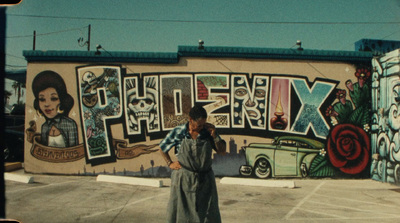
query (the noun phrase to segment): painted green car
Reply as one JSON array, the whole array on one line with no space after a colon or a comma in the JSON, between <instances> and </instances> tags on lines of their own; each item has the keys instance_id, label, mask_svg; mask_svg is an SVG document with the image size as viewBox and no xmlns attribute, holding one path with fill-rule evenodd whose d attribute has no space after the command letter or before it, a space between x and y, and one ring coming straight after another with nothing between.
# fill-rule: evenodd
<instances>
[{"instance_id":1,"label":"painted green car","mask_svg":"<svg viewBox=\"0 0 400 223\"><path fill-rule=\"evenodd\" d=\"M244 176L249 176L253 175L259 178L278 177L307 177L311 163L317 154L324 151L324 144L318 141L298 136L283 136L281 137L276 137L272 143L252 143L244 147L246 158L246 165L242 165L240 168L240 174Z\"/></svg>"}]
</instances>

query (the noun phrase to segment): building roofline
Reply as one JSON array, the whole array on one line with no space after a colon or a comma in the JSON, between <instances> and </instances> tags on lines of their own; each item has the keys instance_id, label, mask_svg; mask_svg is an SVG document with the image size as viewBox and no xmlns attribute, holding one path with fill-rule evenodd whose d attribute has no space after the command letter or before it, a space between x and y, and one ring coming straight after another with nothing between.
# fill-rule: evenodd
<instances>
[{"instance_id":1,"label":"building roofline","mask_svg":"<svg viewBox=\"0 0 400 223\"><path fill-rule=\"evenodd\" d=\"M302 49L304 50L277 48L260 48L238 47L204 47L204 50L194 46L179 46L178 53L180 56L191 57L230 57L235 58L268 59L277 59L300 60L309 60L332 61L370 61L373 56L371 52L351 51L316 50Z\"/></svg>"},{"instance_id":2,"label":"building roofline","mask_svg":"<svg viewBox=\"0 0 400 223\"><path fill-rule=\"evenodd\" d=\"M358 62L369 62L373 56L372 52L354 51L313 50L306 49L302 50L294 49L272 48L231 47L220 47L216 46L204 47L204 49L200 49L196 46L178 46L178 53L149 52L100 51L100 55L94 51L45 51L35 50L23 51L24 56L28 62L47 61L80 62L100 62L155 63L162 63L171 64L178 63L181 57L224 58L262 59L306 60L327 61Z\"/></svg>"},{"instance_id":3,"label":"building roofline","mask_svg":"<svg viewBox=\"0 0 400 223\"><path fill-rule=\"evenodd\" d=\"M144 63L178 63L177 53L164 53L142 52L122 52L116 51L112 52L106 51L100 51L101 54L96 54L96 51L56 51L54 50L50 51L31 50L27 51L23 51L23 55L28 62L47 61L79 62L121 62Z\"/></svg>"},{"instance_id":4,"label":"building roofline","mask_svg":"<svg viewBox=\"0 0 400 223\"><path fill-rule=\"evenodd\" d=\"M22 82L20 83L25 83L26 81L26 69L20 69L18 70L5 70L5 78L15 81Z\"/></svg>"}]
</instances>

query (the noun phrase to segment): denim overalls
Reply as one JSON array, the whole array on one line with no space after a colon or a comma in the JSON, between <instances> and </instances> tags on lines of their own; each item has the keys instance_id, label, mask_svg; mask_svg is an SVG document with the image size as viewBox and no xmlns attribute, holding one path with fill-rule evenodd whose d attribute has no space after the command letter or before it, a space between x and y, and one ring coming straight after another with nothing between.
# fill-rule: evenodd
<instances>
[{"instance_id":1,"label":"denim overalls","mask_svg":"<svg viewBox=\"0 0 400 223\"><path fill-rule=\"evenodd\" d=\"M220 223L221 220L218 203L218 197L214 174L211 167L212 163L212 148L215 147L214 142L208 132L202 131L197 139L188 138L184 138L182 142L181 147L177 155L178 160L182 167L181 169L173 171L171 175L171 194L167 210L168 218L168 222L174 223L189 222L213 222Z\"/></svg>"}]
</instances>

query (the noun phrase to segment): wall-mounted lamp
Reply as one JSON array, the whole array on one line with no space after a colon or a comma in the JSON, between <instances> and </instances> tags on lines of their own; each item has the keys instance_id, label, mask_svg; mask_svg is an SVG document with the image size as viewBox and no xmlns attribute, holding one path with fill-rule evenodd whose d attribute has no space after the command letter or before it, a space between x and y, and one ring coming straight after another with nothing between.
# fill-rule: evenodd
<instances>
[{"instance_id":1,"label":"wall-mounted lamp","mask_svg":"<svg viewBox=\"0 0 400 223\"><path fill-rule=\"evenodd\" d=\"M199 48L199 50L203 50L204 48L204 41L203 40L199 40L198 50Z\"/></svg>"},{"instance_id":2,"label":"wall-mounted lamp","mask_svg":"<svg viewBox=\"0 0 400 223\"><path fill-rule=\"evenodd\" d=\"M296 45L298 48L296 49L301 51L304 49L300 46L302 45L301 40L297 40Z\"/></svg>"},{"instance_id":3,"label":"wall-mounted lamp","mask_svg":"<svg viewBox=\"0 0 400 223\"><path fill-rule=\"evenodd\" d=\"M105 52L110 56L112 57L114 56L99 44L96 45L96 50L95 55L101 55L102 53L100 50L100 49Z\"/></svg>"},{"instance_id":4,"label":"wall-mounted lamp","mask_svg":"<svg viewBox=\"0 0 400 223\"><path fill-rule=\"evenodd\" d=\"M101 52L99 50L103 47L99 44L96 45L96 50L95 55L101 55Z\"/></svg>"}]
</instances>

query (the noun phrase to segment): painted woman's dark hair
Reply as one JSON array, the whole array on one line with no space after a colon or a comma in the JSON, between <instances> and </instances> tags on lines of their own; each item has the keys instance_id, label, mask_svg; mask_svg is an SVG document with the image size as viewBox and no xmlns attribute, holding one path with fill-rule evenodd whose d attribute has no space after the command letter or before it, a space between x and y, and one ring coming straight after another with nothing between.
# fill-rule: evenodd
<instances>
[{"instance_id":1,"label":"painted woman's dark hair","mask_svg":"<svg viewBox=\"0 0 400 223\"><path fill-rule=\"evenodd\" d=\"M71 95L68 94L67 90L66 85L62 77L57 73L53 71L43 71L36 75L32 82L32 90L35 98L34 103L34 108L38 111L43 115L43 113L40 109L39 104L39 93L44 90L48 88L54 88L57 92L58 96L60 100L60 104L59 109L63 111L62 115L67 116L74 105L74 101Z\"/></svg>"}]
</instances>

